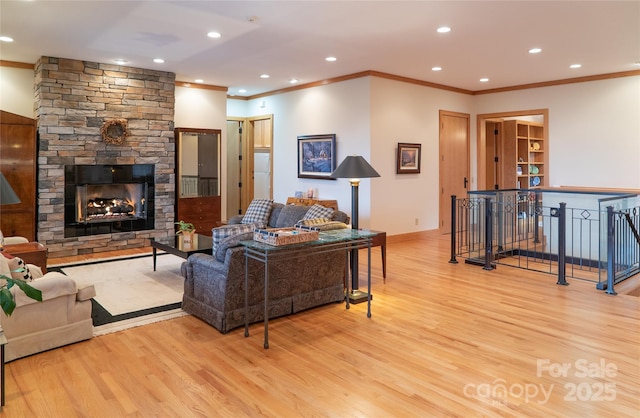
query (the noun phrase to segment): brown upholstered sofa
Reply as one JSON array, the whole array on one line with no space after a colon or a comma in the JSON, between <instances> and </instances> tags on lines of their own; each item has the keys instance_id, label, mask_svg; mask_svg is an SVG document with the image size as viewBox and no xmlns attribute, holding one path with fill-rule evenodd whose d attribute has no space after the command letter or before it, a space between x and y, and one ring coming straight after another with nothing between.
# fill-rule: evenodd
<instances>
[{"instance_id":1,"label":"brown upholstered sofa","mask_svg":"<svg viewBox=\"0 0 640 418\"><path fill-rule=\"evenodd\" d=\"M193 254L182 266L182 274L185 279L182 309L202 319L223 333L244 325L245 303L245 264L244 247L239 246L239 241L252 239L252 232L245 232L225 239L215 250L213 255ZM269 262L269 317L273 318L290 314L329 303L344 301L344 276L347 259L346 252L311 254L308 249L301 249L296 258ZM264 320L264 265L258 261L249 259L249 323ZM267 227L283 227L292 226L305 215L309 207L285 205L274 203ZM345 227L349 220L344 212L336 211L331 218L332 227ZM231 224L241 222L241 216L230 219Z\"/></svg>"}]
</instances>

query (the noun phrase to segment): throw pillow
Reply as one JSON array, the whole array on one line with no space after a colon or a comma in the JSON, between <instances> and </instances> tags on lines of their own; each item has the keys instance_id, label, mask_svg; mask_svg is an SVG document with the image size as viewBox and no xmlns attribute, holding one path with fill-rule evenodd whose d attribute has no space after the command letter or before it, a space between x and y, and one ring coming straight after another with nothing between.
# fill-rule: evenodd
<instances>
[{"instance_id":1,"label":"throw pillow","mask_svg":"<svg viewBox=\"0 0 640 418\"><path fill-rule=\"evenodd\" d=\"M257 224L234 224L232 225L227 225L215 228L212 229L212 255L215 255L218 247L223 240L228 237L238 234L249 232L253 233L254 229L258 227Z\"/></svg>"},{"instance_id":2,"label":"throw pillow","mask_svg":"<svg viewBox=\"0 0 640 418\"><path fill-rule=\"evenodd\" d=\"M239 246L240 241L251 240L253 239L253 231L250 232L248 232L232 235L226 238L219 243L217 249L214 254L217 260L224 263L226 255L227 249Z\"/></svg>"},{"instance_id":3,"label":"throw pillow","mask_svg":"<svg viewBox=\"0 0 640 418\"><path fill-rule=\"evenodd\" d=\"M276 222L275 227L278 228L291 227L295 225L299 220L301 220L308 210L310 208L307 206L291 205L285 205L281 210Z\"/></svg>"},{"instance_id":4,"label":"throw pillow","mask_svg":"<svg viewBox=\"0 0 640 418\"><path fill-rule=\"evenodd\" d=\"M29 268L25 262L21 258L17 257L14 257L10 259L9 258L8 262L11 272L11 277L14 279L22 279L29 282L33 280L33 278Z\"/></svg>"},{"instance_id":5,"label":"throw pillow","mask_svg":"<svg viewBox=\"0 0 640 418\"><path fill-rule=\"evenodd\" d=\"M326 231L340 229L344 229L348 228L348 225L342 222L334 221L328 221L328 222L316 225L313 226L314 229L321 231Z\"/></svg>"},{"instance_id":6,"label":"throw pillow","mask_svg":"<svg viewBox=\"0 0 640 418\"><path fill-rule=\"evenodd\" d=\"M315 218L311 219L303 219L297 222L295 226L314 226L324 224L330 222L330 218Z\"/></svg>"},{"instance_id":7,"label":"throw pillow","mask_svg":"<svg viewBox=\"0 0 640 418\"><path fill-rule=\"evenodd\" d=\"M332 217L334 210L330 208L325 207L319 204L314 204L307 212L302 219L303 220L322 218L326 218L330 219Z\"/></svg>"},{"instance_id":8,"label":"throw pillow","mask_svg":"<svg viewBox=\"0 0 640 418\"><path fill-rule=\"evenodd\" d=\"M273 205L273 199L254 199L250 204L247 210L242 219L242 224L258 224L260 228L264 228L266 226L269 219L270 212Z\"/></svg>"}]
</instances>

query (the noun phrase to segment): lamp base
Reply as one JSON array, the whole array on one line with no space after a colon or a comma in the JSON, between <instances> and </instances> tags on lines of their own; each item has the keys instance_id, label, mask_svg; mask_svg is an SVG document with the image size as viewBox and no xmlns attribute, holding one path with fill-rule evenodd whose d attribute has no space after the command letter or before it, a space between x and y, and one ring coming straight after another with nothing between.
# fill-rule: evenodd
<instances>
[{"instance_id":1,"label":"lamp base","mask_svg":"<svg viewBox=\"0 0 640 418\"><path fill-rule=\"evenodd\" d=\"M366 292L359 290L353 290L349 292L349 302L352 304L357 304L365 302L367 302L369 294ZM371 300L373 300L373 295L371 295Z\"/></svg>"}]
</instances>

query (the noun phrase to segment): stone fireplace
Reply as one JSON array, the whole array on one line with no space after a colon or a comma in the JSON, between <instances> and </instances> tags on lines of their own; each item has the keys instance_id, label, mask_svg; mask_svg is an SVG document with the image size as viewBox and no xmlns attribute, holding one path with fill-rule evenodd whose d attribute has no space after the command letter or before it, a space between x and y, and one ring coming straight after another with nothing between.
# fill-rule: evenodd
<instances>
[{"instance_id":1,"label":"stone fireplace","mask_svg":"<svg viewBox=\"0 0 640 418\"><path fill-rule=\"evenodd\" d=\"M165 72L107 64L41 56L36 65L35 99L39 139L38 162L38 240L48 247L50 258L149 246L149 238L161 239L174 234L175 176L174 106L175 98L175 74ZM115 120L127 122L127 138L117 143L106 140L100 129Z\"/></svg>"}]
</instances>

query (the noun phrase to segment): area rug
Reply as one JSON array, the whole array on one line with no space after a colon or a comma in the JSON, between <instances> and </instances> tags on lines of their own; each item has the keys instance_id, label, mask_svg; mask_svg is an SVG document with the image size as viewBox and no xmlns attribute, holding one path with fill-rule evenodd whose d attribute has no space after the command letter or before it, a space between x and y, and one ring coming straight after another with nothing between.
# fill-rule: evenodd
<instances>
[{"instance_id":1,"label":"area rug","mask_svg":"<svg viewBox=\"0 0 640 418\"><path fill-rule=\"evenodd\" d=\"M156 271L153 271L153 261L151 255L138 256L125 259L108 260L72 265L62 266L52 269L60 271L74 279L79 287L94 285L97 295L92 301L92 316L95 335L99 335L180 316L187 314L180 309L183 293L184 280L180 273L180 266L185 260L174 255L162 253L158 255Z\"/></svg>"}]
</instances>

